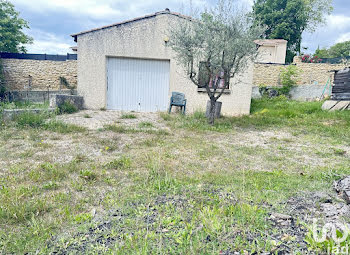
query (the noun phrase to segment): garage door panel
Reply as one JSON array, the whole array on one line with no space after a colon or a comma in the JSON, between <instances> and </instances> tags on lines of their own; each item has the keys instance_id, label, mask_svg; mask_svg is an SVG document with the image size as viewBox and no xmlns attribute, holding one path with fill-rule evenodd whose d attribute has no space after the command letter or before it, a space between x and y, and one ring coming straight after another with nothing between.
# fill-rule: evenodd
<instances>
[{"instance_id":1,"label":"garage door panel","mask_svg":"<svg viewBox=\"0 0 350 255\"><path fill-rule=\"evenodd\" d=\"M170 61L116 58L108 58L107 74L108 78L107 105L108 109L131 111L145 111L150 112L159 111L163 111L167 109L167 104L169 88L169 81Z\"/></svg>"}]
</instances>

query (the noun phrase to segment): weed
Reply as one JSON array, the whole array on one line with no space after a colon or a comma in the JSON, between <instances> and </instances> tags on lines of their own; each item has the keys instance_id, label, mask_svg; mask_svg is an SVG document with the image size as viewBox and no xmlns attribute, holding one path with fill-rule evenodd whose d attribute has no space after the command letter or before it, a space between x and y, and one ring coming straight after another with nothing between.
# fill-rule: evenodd
<instances>
[{"instance_id":1,"label":"weed","mask_svg":"<svg viewBox=\"0 0 350 255\"><path fill-rule=\"evenodd\" d=\"M119 125L113 124L115 125L107 125L104 127L106 131L107 130L112 131L116 133L134 133L139 132L135 129L131 128L124 127L126 126Z\"/></svg>"},{"instance_id":2,"label":"weed","mask_svg":"<svg viewBox=\"0 0 350 255\"><path fill-rule=\"evenodd\" d=\"M138 126L140 127L138 128L151 128L155 126L150 122L140 122Z\"/></svg>"},{"instance_id":3,"label":"weed","mask_svg":"<svg viewBox=\"0 0 350 255\"><path fill-rule=\"evenodd\" d=\"M115 169L129 169L131 166L131 159L127 157L123 156L121 158L117 159L114 160L110 162L105 165L106 168Z\"/></svg>"},{"instance_id":4,"label":"weed","mask_svg":"<svg viewBox=\"0 0 350 255\"><path fill-rule=\"evenodd\" d=\"M68 133L85 132L86 130L86 128L79 126L71 124L67 124L61 121L56 120L52 120L43 124L42 127L43 129L48 130L53 132L62 133Z\"/></svg>"},{"instance_id":5,"label":"weed","mask_svg":"<svg viewBox=\"0 0 350 255\"><path fill-rule=\"evenodd\" d=\"M59 114L71 114L77 112L78 112L78 108L73 104L67 101L66 101L58 107L58 110Z\"/></svg>"},{"instance_id":6,"label":"weed","mask_svg":"<svg viewBox=\"0 0 350 255\"><path fill-rule=\"evenodd\" d=\"M43 185L43 189L48 190L54 190L58 188L58 184L56 182L50 181L48 182Z\"/></svg>"},{"instance_id":7,"label":"weed","mask_svg":"<svg viewBox=\"0 0 350 255\"><path fill-rule=\"evenodd\" d=\"M346 154L346 151L342 149L336 148L332 148L334 152L335 155L342 156Z\"/></svg>"},{"instance_id":8,"label":"weed","mask_svg":"<svg viewBox=\"0 0 350 255\"><path fill-rule=\"evenodd\" d=\"M91 170L81 170L80 173L80 177L86 180L91 181L98 179L97 178L96 172L95 174L92 170Z\"/></svg>"},{"instance_id":9,"label":"weed","mask_svg":"<svg viewBox=\"0 0 350 255\"><path fill-rule=\"evenodd\" d=\"M134 114L129 114L123 113L125 114L121 114L123 115L119 118L124 119L135 119L138 117Z\"/></svg>"},{"instance_id":10,"label":"weed","mask_svg":"<svg viewBox=\"0 0 350 255\"><path fill-rule=\"evenodd\" d=\"M46 114L39 114L28 112L24 112L26 113L22 113L16 116L14 120L19 127L27 127L38 128L42 126L48 117Z\"/></svg>"},{"instance_id":11,"label":"weed","mask_svg":"<svg viewBox=\"0 0 350 255\"><path fill-rule=\"evenodd\" d=\"M160 117L165 121L170 121L171 119L171 115L167 113L162 112L161 114L160 112Z\"/></svg>"},{"instance_id":12,"label":"weed","mask_svg":"<svg viewBox=\"0 0 350 255\"><path fill-rule=\"evenodd\" d=\"M79 224L80 224L91 221L93 217L92 216L90 213L83 213L79 214L74 217L74 221Z\"/></svg>"},{"instance_id":13,"label":"weed","mask_svg":"<svg viewBox=\"0 0 350 255\"><path fill-rule=\"evenodd\" d=\"M86 118L93 118L88 114L84 114L83 117Z\"/></svg>"}]
</instances>

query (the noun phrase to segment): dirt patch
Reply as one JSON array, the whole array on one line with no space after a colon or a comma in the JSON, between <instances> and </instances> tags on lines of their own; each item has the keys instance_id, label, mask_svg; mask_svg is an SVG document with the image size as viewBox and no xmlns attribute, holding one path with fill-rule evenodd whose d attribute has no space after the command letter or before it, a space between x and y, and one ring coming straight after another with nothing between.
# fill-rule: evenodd
<instances>
[{"instance_id":1,"label":"dirt patch","mask_svg":"<svg viewBox=\"0 0 350 255\"><path fill-rule=\"evenodd\" d=\"M128 113L135 116L136 118L129 119L127 118L122 118L124 112L116 111L102 111L88 110L84 110L77 113L66 115L58 116L57 119L62 121L68 124L72 124L85 127L91 130L95 130L100 129L107 125L110 125L116 123L127 126L130 128L136 128L142 123L148 122L152 124L155 128L162 129L166 128L165 124L161 120L158 113L140 113L136 112Z\"/></svg>"}]
</instances>

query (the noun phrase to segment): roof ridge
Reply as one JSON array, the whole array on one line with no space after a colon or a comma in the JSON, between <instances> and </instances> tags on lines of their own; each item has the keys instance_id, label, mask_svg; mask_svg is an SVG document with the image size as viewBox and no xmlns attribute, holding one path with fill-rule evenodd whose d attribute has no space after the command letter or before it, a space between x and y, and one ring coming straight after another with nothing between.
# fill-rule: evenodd
<instances>
[{"instance_id":1,"label":"roof ridge","mask_svg":"<svg viewBox=\"0 0 350 255\"><path fill-rule=\"evenodd\" d=\"M116 26L117 26L133 22L154 17L155 17L158 15L168 14L172 15L177 16L184 19L192 20L192 17L184 15L180 13L176 12L172 12L168 9L165 10L156 12L152 14L145 15L140 17L135 17L137 18L130 19L120 22L115 23L92 29L88 30L73 34L71 36L75 38L76 41L77 36L84 34L93 32Z\"/></svg>"}]
</instances>

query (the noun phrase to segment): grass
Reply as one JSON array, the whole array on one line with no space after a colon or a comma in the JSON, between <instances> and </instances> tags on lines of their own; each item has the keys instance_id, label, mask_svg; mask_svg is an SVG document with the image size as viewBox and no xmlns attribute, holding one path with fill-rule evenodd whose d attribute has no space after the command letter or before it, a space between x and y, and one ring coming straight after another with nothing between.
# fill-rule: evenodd
<instances>
[{"instance_id":1,"label":"grass","mask_svg":"<svg viewBox=\"0 0 350 255\"><path fill-rule=\"evenodd\" d=\"M119 118L124 119L135 119L138 117L134 114L128 113L123 113L121 117Z\"/></svg>"},{"instance_id":2,"label":"grass","mask_svg":"<svg viewBox=\"0 0 350 255\"><path fill-rule=\"evenodd\" d=\"M15 102L10 102L12 103L4 102L0 102L0 111L1 113L1 109L47 109L49 106L49 102L41 103L24 102L20 102L19 101Z\"/></svg>"},{"instance_id":3,"label":"grass","mask_svg":"<svg viewBox=\"0 0 350 255\"><path fill-rule=\"evenodd\" d=\"M104 130L106 130L111 131L117 133L126 134L145 133L150 134L165 135L169 135L169 133L167 130L161 129L154 130L149 128L153 127L153 124L148 122L142 122L138 125L139 129L135 128L131 127L131 128L125 126L117 123L116 124L106 125L104 126Z\"/></svg>"},{"instance_id":4,"label":"grass","mask_svg":"<svg viewBox=\"0 0 350 255\"><path fill-rule=\"evenodd\" d=\"M30 128L37 129L46 130L59 133L65 133L84 132L87 130L86 129L77 125L67 124L61 121L55 120L49 120L49 118L53 115L45 112L44 112L40 114L30 113L32 112L27 112L19 115L14 119L14 123L15 126L20 129ZM7 125L11 126L13 123L9 123L5 125Z\"/></svg>"},{"instance_id":5,"label":"grass","mask_svg":"<svg viewBox=\"0 0 350 255\"><path fill-rule=\"evenodd\" d=\"M150 128L154 127L153 123L144 121L145 122L140 122L138 126L140 127L138 128Z\"/></svg>"},{"instance_id":6,"label":"grass","mask_svg":"<svg viewBox=\"0 0 350 255\"><path fill-rule=\"evenodd\" d=\"M276 253L289 246L301 254L306 252L293 240L293 234L269 221L270 212L290 214L289 199L318 191L333 193L332 182L349 174L349 112L330 113L319 110L321 102L295 102L280 98L271 100L253 100L251 116L218 119L214 126L208 125L203 112L185 116L161 114L164 123L170 127L170 132L156 129L146 122L136 128L115 124L95 132L86 132L80 128L53 121L27 120L20 124L3 126L0 131L0 254L49 253L120 254L231 254L235 252L246 254L269 252ZM327 249L327 245L315 243L306 229L305 239L309 248L318 253ZM303 228L304 216L295 220L296 228ZM33 146L42 143L50 146ZM287 233L291 239L282 238Z\"/></svg>"},{"instance_id":7,"label":"grass","mask_svg":"<svg viewBox=\"0 0 350 255\"><path fill-rule=\"evenodd\" d=\"M192 115L183 116L179 115L170 115L165 118L169 118L172 126L178 128L183 127L195 131L201 130L206 131L228 132L235 128L252 128L262 130L269 128L287 128L292 129L296 133L306 133L311 134L316 133L322 136L339 140L345 139L350 140L346 133L350 131L350 115L348 111L337 111L333 112L323 111L321 108L323 102L299 102L285 99L284 96L272 99L253 100L251 110L251 115L240 117L223 117L217 120L213 126L207 124L204 112L197 112Z\"/></svg>"}]
</instances>

